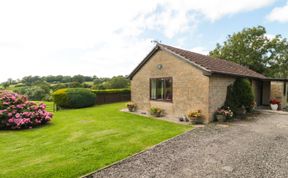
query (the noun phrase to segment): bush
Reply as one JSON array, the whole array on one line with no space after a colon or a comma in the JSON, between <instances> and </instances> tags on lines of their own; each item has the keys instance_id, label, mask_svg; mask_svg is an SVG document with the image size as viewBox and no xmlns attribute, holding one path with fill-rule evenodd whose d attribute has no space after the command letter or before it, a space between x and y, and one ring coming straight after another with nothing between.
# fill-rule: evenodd
<instances>
[{"instance_id":1,"label":"bush","mask_svg":"<svg viewBox=\"0 0 288 178\"><path fill-rule=\"evenodd\" d=\"M160 108L156 107L151 107L150 110L150 114L156 117L160 117L163 116L164 112L164 110Z\"/></svg>"},{"instance_id":2,"label":"bush","mask_svg":"<svg viewBox=\"0 0 288 178\"><path fill-rule=\"evenodd\" d=\"M64 89L60 89L56 91L52 94L54 101L57 105L58 106L65 108L79 108L88 107L94 105L96 101L96 94L92 93L90 90L82 88L68 88Z\"/></svg>"},{"instance_id":3,"label":"bush","mask_svg":"<svg viewBox=\"0 0 288 178\"><path fill-rule=\"evenodd\" d=\"M30 99L28 100L41 101L50 101L50 90L45 87L36 85L37 86L31 86L15 88L13 91L19 94L27 96Z\"/></svg>"},{"instance_id":4,"label":"bush","mask_svg":"<svg viewBox=\"0 0 288 178\"><path fill-rule=\"evenodd\" d=\"M253 109L254 103L254 95L252 89L251 84L248 79L239 78L238 80L237 78L233 84L234 85L228 86L227 93L227 95L225 103L225 106L227 106L231 108L233 112L237 111L237 109L241 108L243 105L247 111L251 111Z\"/></svg>"},{"instance_id":5,"label":"bush","mask_svg":"<svg viewBox=\"0 0 288 178\"><path fill-rule=\"evenodd\" d=\"M5 92L0 92L0 128L3 129L13 129L32 128L32 127L44 124L50 121L53 115L45 110L46 106L42 103L38 105L36 103L28 101L26 97L25 96L10 92L4 91Z\"/></svg>"},{"instance_id":6,"label":"bush","mask_svg":"<svg viewBox=\"0 0 288 178\"><path fill-rule=\"evenodd\" d=\"M135 103L131 102L128 102L130 103L126 103L128 104L126 105L129 111L132 112L136 111L137 105Z\"/></svg>"},{"instance_id":7,"label":"bush","mask_svg":"<svg viewBox=\"0 0 288 178\"><path fill-rule=\"evenodd\" d=\"M187 115L187 116L191 121L192 124L203 124L204 122L204 118L201 112L201 110L196 110L198 111L189 112Z\"/></svg>"}]
</instances>

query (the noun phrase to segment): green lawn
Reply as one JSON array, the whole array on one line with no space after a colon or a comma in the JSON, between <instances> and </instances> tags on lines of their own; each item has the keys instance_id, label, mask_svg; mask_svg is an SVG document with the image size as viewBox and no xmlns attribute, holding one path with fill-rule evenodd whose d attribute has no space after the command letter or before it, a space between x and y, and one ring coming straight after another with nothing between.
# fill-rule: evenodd
<instances>
[{"instance_id":1,"label":"green lawn","mask_svg":"<svg viewBox=\"0 0 288 178\"><path fill-rule=\"evenodd\" d=\"M34 129L17 131L0 131L0 177L61 177L76 177L98 169L104 166L138 152L167 139L191 129L191 126L184 126L158 120L152 119L118 111L125 106L124 103L117 103L97 106L91 108L72 110L63 110L55 113L53 120L49 125ZM48 103L49 105L48 109L52 109L52 104Z\"/></svg>"}]
</instances>

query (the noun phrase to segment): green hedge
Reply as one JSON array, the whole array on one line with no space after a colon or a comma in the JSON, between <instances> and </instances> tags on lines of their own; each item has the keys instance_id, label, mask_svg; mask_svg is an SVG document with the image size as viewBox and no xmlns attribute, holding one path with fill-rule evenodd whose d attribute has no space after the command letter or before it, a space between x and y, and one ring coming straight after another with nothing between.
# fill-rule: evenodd
<instances>
[{"instance_id":1,"label":"green hedge","mask_svg":"<svg viewBox=\"0 0 288 178\"><path fill-rule=\"evenodd\" d=\"M92 92L90 91L92 90L81 88L66 88L64 89L60 89L56 91L52 94L54 101L57 105L58 106L65 108L79 108L88 107L94 105L96 101L96 94Z\"/></svg>"},{"instance_id":2,"label":"green hedge","mask_svg":"<svg viewBox=\"0 0 288 178\"><path fill-rule=\"evenodd\" d=\"M130 94L131 92L131 90L127 88L123 88L125 89L114 89L98 90L92 90L93 93L97 95L100 94L113 94L111 93L116 94Z\"/></svg>"}]
</instances>

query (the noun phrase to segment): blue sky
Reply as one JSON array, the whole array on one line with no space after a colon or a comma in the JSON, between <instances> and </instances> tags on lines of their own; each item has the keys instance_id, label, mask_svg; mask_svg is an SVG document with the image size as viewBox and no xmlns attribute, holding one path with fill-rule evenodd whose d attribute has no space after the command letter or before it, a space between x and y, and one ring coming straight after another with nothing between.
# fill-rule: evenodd
<instances>
[{"instance_id":1,"label":"blue sky","mask_svg":"<svg viewBox=\"0 0 288 178\"><path fill-rule=\"evenodd\" d=\"M121 1L111 0L103 1L84 0L52 0L48 1L34 0L14 0L4 1L0 0L0 54L1 68L0 83L10 78L16 79L28 75L74 75L78 74L103 76L128 75L153 47L151 40L157 40L167 44L206 54L215 47L216 43L222 43L228 35L241 30L246 27L251 27L261 25L265 27L269 36L279 34L288 38L288 0L200 0L137 0L125 0Z\"/></svg>"}]
</instances>

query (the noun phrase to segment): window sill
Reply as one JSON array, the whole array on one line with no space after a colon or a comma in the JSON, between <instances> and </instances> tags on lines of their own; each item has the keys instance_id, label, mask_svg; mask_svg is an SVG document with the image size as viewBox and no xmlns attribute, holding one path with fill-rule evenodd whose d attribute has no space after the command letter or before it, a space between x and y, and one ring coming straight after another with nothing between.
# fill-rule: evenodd
<instances>
[{"instance_id":1,"label":"window sill","mask_svg":"<svg viewBox=\"0 0 288 178\"><path fill-rule=\"evenodd\" d=\"M160 102L169 103L173 103L173 100L160 100L154 99L150 99L150 101Z\"/></svg>"}]
</instances>

